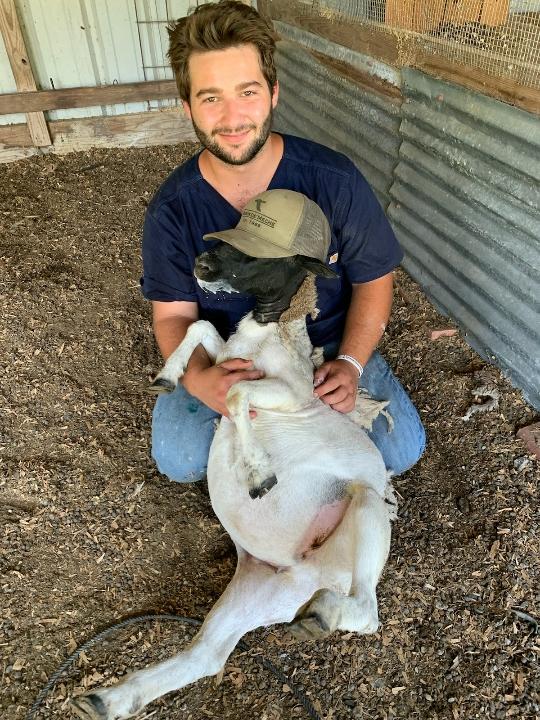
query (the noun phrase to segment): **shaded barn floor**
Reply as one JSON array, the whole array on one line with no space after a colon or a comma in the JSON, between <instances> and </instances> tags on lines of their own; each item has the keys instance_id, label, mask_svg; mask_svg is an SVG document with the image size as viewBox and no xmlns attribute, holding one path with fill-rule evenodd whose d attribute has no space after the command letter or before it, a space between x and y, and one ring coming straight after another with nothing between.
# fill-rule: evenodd
<instances>
[{"instance_id":1,"label":"shaded barn floor","mask_svg":"<svg viewBox=\"0 0 540 720\"><path fill-rule=\"evenodd\" d=\"M234 562L227 539L212 513L204 487L173 485L155 471L148 453L152 399L143 389L160 364L151 333L149 308L138 292L140 234L145 206L164 176L194 149L188 146L135 150L107 150L36 158L0 168L1 353L0 480L1 555L0 666L0 717L21 720L47 678L79 643L118 619L145 612L172 612L202 618L233 575ZM459 335L432 340L430 331L453 326L433 309L417 286L399 271L393 319L384 342L386 356L410 392L427 426L429 449L417 467L394 482L402 500L390 557L379 587L381 630L370 638L339 634L313 645L293 643L280 626L248 635L251 651L233 654L221 678L205 680L146 709L153 720L218 718L282 720L307 717L288 688L259 666L252 656L261 652L304 688L324 718L533 718L539 713L537 640L531 623L516 617L513 607L538 618L540 584L537 467L515 436L516 429L535 420L535 414L497 371L486 367ZM163 623L127 629L82 656L71 674L61 680L39 718L69 718L65 698L181 649L192 635L192 629ZM486 382L500 390L500 409L463 421L474 388Z\"/></svg>"}]
</instances>

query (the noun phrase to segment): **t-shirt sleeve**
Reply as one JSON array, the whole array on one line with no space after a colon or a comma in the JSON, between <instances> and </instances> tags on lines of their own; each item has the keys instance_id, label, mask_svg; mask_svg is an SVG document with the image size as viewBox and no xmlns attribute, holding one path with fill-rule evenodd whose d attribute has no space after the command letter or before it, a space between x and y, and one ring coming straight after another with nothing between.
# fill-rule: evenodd
<instances>
[{"instance_id":1,"label":"t-shirt sleeve","mask_svg":"<svg viewBox=\"0 0 540 720\"><path fill-rule=\"evenodd\" d=\"M403 252L387 219L373 191L361 173L355 169L349 183L343 190L341 210L341 237L340 260L350 283L368 282L383 276L397 267L403 258Z\"/></svg>"},{"instance_id":2,"label":"t-shirt sleeve","mask_svg":"<svg viewBox=\"0 0 540 720\"><path fill-rule=\"evenodd\" d=\"M150 205L147 211L144 224L142 248L143 272L140 282L143 295L149 300L166 301L197 301L193 271L194 259L191 255L180 219L162 210L157 214Z\"/></svg>"}]
</instances>

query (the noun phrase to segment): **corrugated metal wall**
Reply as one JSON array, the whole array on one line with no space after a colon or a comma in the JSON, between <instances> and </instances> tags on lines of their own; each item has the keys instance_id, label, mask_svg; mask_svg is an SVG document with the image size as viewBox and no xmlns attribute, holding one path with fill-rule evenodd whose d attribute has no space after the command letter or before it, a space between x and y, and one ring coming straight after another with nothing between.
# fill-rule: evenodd
<instances>
[{"instance_id":1,"label":"corrugated metal wall","mask_svg":"<svg viewBox=\"0 0 540 720\"><path fill-rule=\"evenodd\" d=\"M362 171L376 192L382 205L386 207L390 200L389 193L393 169L397 162L399 143L400 101L362 89L357 84L346 79L316 60L311 54L296 44L282 40L278 45L277 62L280 81L280 95L275 126L278 130L306 137L343 152L349 156Z\"/></svg>"},{"instance_id":2,"label":"corrugated metal wall","mask_svg":"<svg viewBox=\"0 0 540 720\"><path fill-rule=\"evenodd\" d=\"M505 371L533 405L540 408L540 118L460 87L440 82L419 72L405 69L402 82L403 104L387 101L340 76L336 71L317 61L308 51L287 41L279 43L278 61L282 102L276 127L323 143L349 155L366 175L386 208L391 197L388 214L406 253L405 268L419 282L436 305L458 322L473 346ZM345 50L319 38L317 48L305 34L294 39L340 60Z\"/></svg>"},{"instance_id":3,"label":"corrugated metal wall","mask_svg":"<svg viewBox=\"0 0 540 720\"><path fill-rule=\"evenodd\" d=\"M424 288L430 297L465 329L468 340L484 355L495 360L524 391L532 403L540 408L540 119L495 100L447 83L443 83L413 70L404 71L400 161L395 172L389 216L406 252L404 267Z\"/></svg>"}]
</instances>

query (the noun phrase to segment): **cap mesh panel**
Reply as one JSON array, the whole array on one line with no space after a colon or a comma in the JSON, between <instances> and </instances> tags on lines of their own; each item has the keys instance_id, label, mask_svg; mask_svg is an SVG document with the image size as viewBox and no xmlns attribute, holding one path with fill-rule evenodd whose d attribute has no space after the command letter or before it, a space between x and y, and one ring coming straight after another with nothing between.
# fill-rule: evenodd
<instances>
[{"instance_id":1,"label":"cap mesh panel","mask_svg":"<svg viewBox=\"0 0 540 720\"><path fill-rule=\"evenodd\" d=\"M328 222L325 215L317 204L311 200L307 199L304 205L303 216L300 222L296 237L293 243L293 248L296 253L316 258L324 262L326 261L328 250L330 243L330 230Z\"/></svg>"}]
</instances>

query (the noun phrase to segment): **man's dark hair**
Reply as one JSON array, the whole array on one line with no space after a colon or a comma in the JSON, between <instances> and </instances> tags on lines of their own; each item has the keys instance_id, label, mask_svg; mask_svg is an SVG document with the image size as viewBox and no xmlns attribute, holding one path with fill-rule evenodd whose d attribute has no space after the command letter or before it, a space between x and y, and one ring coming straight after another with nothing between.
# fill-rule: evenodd
<instances>
[{"instance_id":1,"label":"man's dark hair","mask_svg":"<svg viewBox=\"0 0 540 720\"><path fill-rule=\"evenodd\" d=\"M189 101L190 93L189 58L192 53L226 49L246 44L253 44L258 51L261 68L271 93L276 83L276 72L274 60L275 45L277 36L270 21L266 20L253 8L237 0L221 0L220 2L205 4L198 7L188 16L180 19L167 28L170 42L168 55L175 77L180 97L183 101Z\"/></svg>"}]
</instances>

